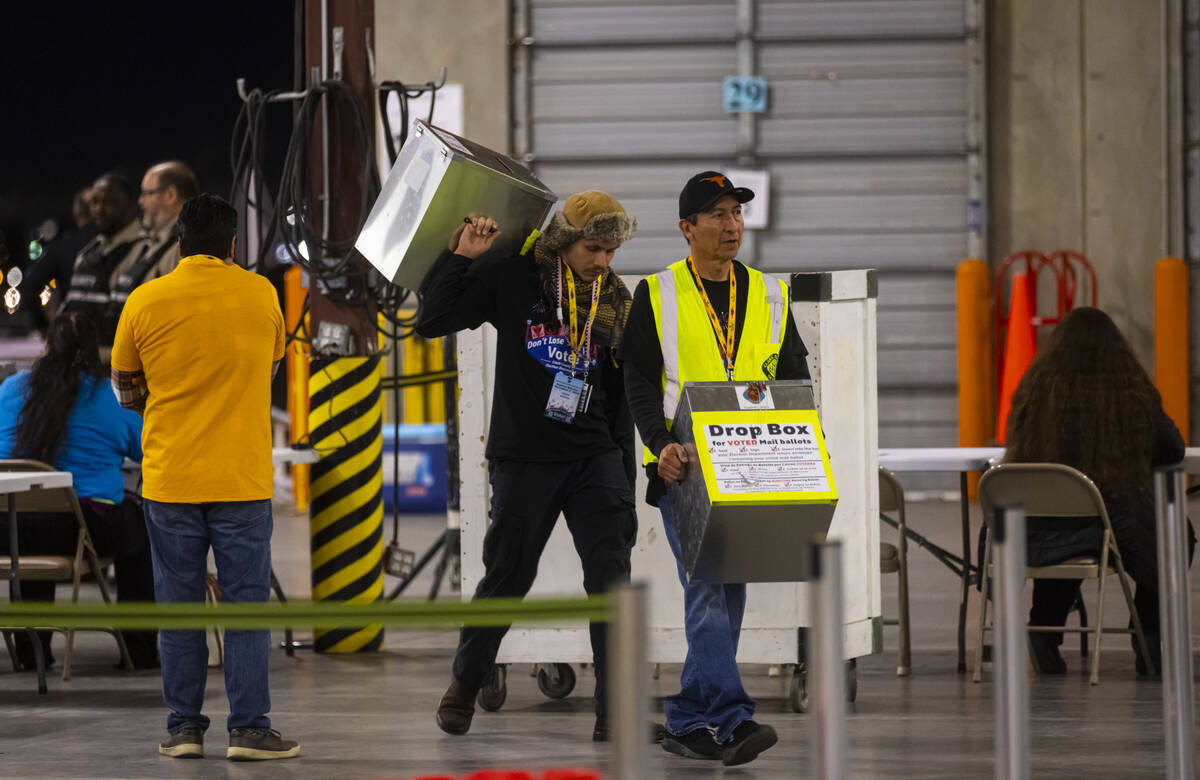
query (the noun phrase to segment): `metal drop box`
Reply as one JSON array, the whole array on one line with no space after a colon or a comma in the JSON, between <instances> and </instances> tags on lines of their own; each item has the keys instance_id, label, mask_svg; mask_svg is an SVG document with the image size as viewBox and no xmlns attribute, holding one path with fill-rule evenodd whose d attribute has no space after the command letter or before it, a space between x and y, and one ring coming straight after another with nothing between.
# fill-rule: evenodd
<instances>
[{"instance_id":1,"label":"metal drop box","mask_svg":"<svg viewBox=\"0 0 1200 780\"><path fill-rule=\"evenodd\" d=\"M756 383L758 387L736 382L685 382L673 422L672 432L688 453L688 467L682 481L667 485L689 582L798 582L810 578L809 545L824 540L837 506L837 492L814 405L811 383L796 381Z\"/></svg>"},{"instance_id":2,"label":"metal drop box","mask_svg":"<svg viewBox=\"0 0 1200 780\"><path fill-rule=\"evenodd\" d=\"M483 146L418 120L411 136L404 145L356 241L355 247L388 280L407 289L418 289L431 266L445 249L454 231L462 226L464 217L475 212L495 218L502 232L490 251L516 255L529 234L542 226L557 197L520 163Z\"/></svg>"}]
</instances>

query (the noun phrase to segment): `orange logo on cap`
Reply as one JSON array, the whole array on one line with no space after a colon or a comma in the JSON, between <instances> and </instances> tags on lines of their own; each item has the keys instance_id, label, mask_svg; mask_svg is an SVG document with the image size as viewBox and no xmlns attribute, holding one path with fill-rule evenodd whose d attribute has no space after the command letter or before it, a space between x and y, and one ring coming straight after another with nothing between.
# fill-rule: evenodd
<instances>
[{"instance_id":1,"label":"orange logo on cap","mask_svg":"<svg viewBox=\"0 0 1200 780\"><path fill-rule=\"evenodd\" d=\"M722 175L711 177L699 180L702 182L708 182L710 181L716 183L718 187L723 188L725 184L726 177Z\"/></svg>"}]
</instances>

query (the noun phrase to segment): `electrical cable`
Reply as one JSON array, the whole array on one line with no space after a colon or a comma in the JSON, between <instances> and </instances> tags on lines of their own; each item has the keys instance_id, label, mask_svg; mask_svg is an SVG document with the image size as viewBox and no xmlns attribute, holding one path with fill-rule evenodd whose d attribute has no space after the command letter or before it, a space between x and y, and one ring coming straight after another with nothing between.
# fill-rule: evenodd
<instances>
[{"instance_id":1,"label":"electrical cable","mask_svg":"<svg viewBox=\"0 0 1200 780\"><path fill-rule=\"evenodd\" d=\"M266 107L276 95L280 94L279 90L264 93L261 89L254 89L248 94L234 123L230 151L230 162L233 175L230 197L232 203L245 202L247 212L254 210L257 236L266 235L270 218L268 205L269 189L265 158L265 152L268 145L266 139ZM261 248L257 257L245 256L245 266L249 270L259 270L271 246L267 245Z\"/></svg>"},{"instance_id":2,"label":"electrical cable","mask_svg":"<svg viewBox=\"0 0 1200 780\"><path fill-rule=\"evenodd\" d=\"M294 341L299 341L300 343L311 344L311 339L298 336L302 329L308 336L305 318L309 311L309 296L304 296L302 307L296 327L289 333L285 336L285 348Z\"/></svg>"},{"instance_id":3,"label":"electrical cable","mask_svg":"<svg viewBox=\"0 0 1200 780\"><path fill-rule=\"evenodd\" d=\"M391 339L396 378L400 378L399 341L414 336L421 302L414 291L394 285L373 269L354 248L354 242L381 188L373 138L365 103L349 84L338 80L322 82L309 90L296 108L273 204L267 163L267 107L282 90L249 92L233 126L229 161L234 176L230 199L255 212L253 221L260 239L257 254L243 258L248 270L259 271L271 265L271 253L281 246L286 257L306 270L311 285L316 285L324 297L344 306L360 306L379 314L370 318L379 333ZM330 145L328 165L339 170L360 169L354 186L359 196L349 218L355 229L351 236L325 236L318 228L322 202L311 193L316 167L311 156L322 106L327 110L331 124L342 129L339 144ZM389 158L394 164L397 154L387 114L387 102L392 91L398 95L402 119L400 145L408 140L409 101L429 92L430 102L427 120L431 121L439 85L429 82L417 87L386 81L377 87ZM286 343L313 343L305 320L310 310L310 296L305 297L297 325L286 336ZM398 538L399 488L397 459L393 465L393 539ZM398 440L402 384L393 384L394 438ZM347 200L332 188L327 197L345 210ZM346 295L351 290L362 290L367 297Z\"/></svg>"},{"instance_id":4,"label":"electrical cable","mask_svg":"<svg viewBox=\"0 0 1200 780\"><path fill-rule=\"evenodd\" d=\"M356 235L325 238L317 228L317 204L311 194L313 166L310 159L320 109L324 106L334 121L349 129L340 143L331 148L330 167L360 166L358 204L352 222L361 227L379 191L379 172L375 162L372 132L364 104L357 92L344 81L324 81L308 91L297 108L273 205L270 201L269 175L266 169L266 107L281 91L251 90L235 122L230 152L233 185L230 197L254 209L260 243L256 257L245 257L245 266L254 271L270 266L270 253L281 246L287 259L305 268L324 296L341 305L367 308L379 313L383 322L373 322L381 335L411 337L421 303L413 292L397 286L382 277L353 248ZM400 130L401 145L407 140L409 101L427 93L431 96L427 119L431 120L439 86L431 81L417 87L390 80L377 86L381 116L388 138L387 149L390 160L397 159L387 112L388 98L396 92L403 120ZM337 191L327 193L331 203L345 204ZM398 314L402 308L414 310L410 317ZM350 290L366 292L366 296L349 294Z\"/></svg>"},{"instance_id":5,"label":"electrical cable","mask_svg":"<svg viewBox=\"0 0 1200 780\"><path fill-rule=\"evenodd\" d=\"M401 392L398 384L392 388L393 396L392 412L393 420L393 438L391 451L393 463L393 502L392 523L393 527L392 544L398 544L399 522L399 438L401 399ZM400 344L399 325L396 324L392 334L393 369L398 377L401 372L399 342Z\"/></svg>"},{"instance_id":6,"label":"electrical cable","mask_svg":"<svg viewBox=\"0 0 1200 780\"><path fill-rule=\"evenodd\" d=\"M395 164L398 154L396 147L392 142L393 134L387 109L387 103L391 93L397 93L401 115L401 125L399 129L399 147L403 148L408 136L409 112L408 102L426 93L430 94L430 104L426 121L432 123L437 91L441 88L432 81L416 87L397 81L384 81L378 85L379 105L381 120L387 141L386 149L391 164Z\"/></svg>"},{"instance_id":7,"label":"electrical cable","mask_svg":"<svg viewBox=\"0 0 1200 780\"><path fill-rule=\"evenodd\" d=\"M286 153L270 232L264 243L264 251L278 237L291 259L307 269L312 277L322 283L322 293L337 299L339 289L348 289L347 277L366 278L362 261L355 262L354 240L379 192L378 171L374 161L372 135L362 101L352 87L343 81L329 80L315 86L308 91L300 107ZM309 160L317 117L323 100L334 123L348 117L349 133L343 142L330 147L330 167L342 169L348 164L360 164L359 194L357 210L353 215L354 235L326 239L316 225L318 208L310 197L312 168ZM330 200L344 206L344 200L336 190L325 194ZM302 241L308 249L309 258L298 250Z\"/></svg>"}]
</instances>

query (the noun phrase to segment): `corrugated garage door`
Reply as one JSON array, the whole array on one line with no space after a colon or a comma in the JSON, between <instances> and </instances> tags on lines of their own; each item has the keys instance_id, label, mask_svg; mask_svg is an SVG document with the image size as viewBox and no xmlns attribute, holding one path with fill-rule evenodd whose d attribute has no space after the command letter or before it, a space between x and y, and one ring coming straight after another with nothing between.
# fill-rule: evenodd
<instances>
[{"instance_id":1,"label":"corrugated garage door","mask_svg":"<svg viewBox=\"0 0 1200 780\"><path fill-rule=\"evenodd\" d=\"M753 4L753 71L769 81L770 104L758 118L751 167L767 169L771 176L770 224L744 247L743 260L763 270L779 272L854 267L879 268L880 446L956 445L954 269L979 241L981 225L968 226L968 200L978 196L980 156L972 143L982 117L971 118L982 81L977 75L977 33L970 35L978 0L841 0L837 2L759 0ZM618 253L618 269L627 273L651 273L684 256L687 248L677 229L676 201L681 184L697 170L738 166L739 117L722 113L722 78L737 73L737 1L618 2L583 0L518 0L514 4L514 148L557 193L595 187L613 192L640 221L639 236ZM955 480L932 478L914 487L954 487Z\"/></svg>"}]
</instances>

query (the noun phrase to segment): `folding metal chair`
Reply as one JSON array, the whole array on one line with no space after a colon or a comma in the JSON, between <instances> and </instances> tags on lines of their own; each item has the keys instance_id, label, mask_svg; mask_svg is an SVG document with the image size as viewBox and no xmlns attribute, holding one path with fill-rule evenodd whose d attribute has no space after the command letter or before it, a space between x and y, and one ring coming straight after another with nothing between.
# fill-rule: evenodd
<instances>
[{"instance_id":1,"label":"folding metal chair","mask_svg":"<svg viewBox=\"0 0 1200 780\"><path fill-rule=\"evenodd\" d=\"M1099 556L1077 556L1054 565L1026 567L1026 579L1097 579L1097 611L1095 625L1075 628L1062 626L1028 626L1029 632L1095 634L1095 643L1091 653L1090 684L1098 684L1102 635L1108 633L1135 634L1144 658L1150 657L1141 624L1134 606L1131 584L1122 564L1122 560L1101 494L1092 481L1078 470L1057 463L1004 463L986 471L979 482L979 497L988 534L981 570L990 577L992 562L992 535L990 526L995 510L1000 507L1022 507L1029 518L1047 518L1033 522L1052 523L1054 518L1098 517L1103 527L1103 539ZM1104 625L1104 595L1107 576L1115 572L1121 585L1134 628ZM980 682L988 607L985 589L980 612L973 681Z\"/></svg>"},{"instance_id":2,"label":"folding metal chair","mask_svg":"<svg viewBox=\"0 0 1200 780\"><path fill-rule=\"evenodd\" d=\"M898 625L900 636L897 676L907 676L911 674L911 653L907 550L907 532L904 491L900 483L888 469L879 467L879 495L881 512L897 512L898 545L881 542L880 573L898 573L898 586L899 616L897 620L884 620L884 625Z\"/></svg>"},{"instance_id":3,"label":"folding metal chair","mask_svg":"<svg viewBox=\"0 0 1200 780\"><path fill-rule=\"evenodd\" d=\"M103 570L112 562L98 557L87 529L82 510L73 489L67 487L45 489L14 494L17 516L44 513L70 514L76 518L78 528L74 556L52 555L41 556L21 555L19 550L11 550L9 556L0 556L0 577L11 578L14 557L18 560L20 581L72 582L71 603L78 602L81 576L84 571L90 572L96 580L105 603L112 603ZM55 471L52 466L34 460L0 460L0 471ZM64 629L47 626L41 628L60 631L66 634L66 652L63 665L62 680L70 680L75 629ZM117 642L122 663L126 670L132 671L134 667L122 634L116 629L101 629L113 634ZM4 631L5 642L15 671L19 666L8 631ZM45 692L44 668L38 668L39 692ZM25 518L25 522L36 522L36 518Z\"/></svg>"}]
</instances>

